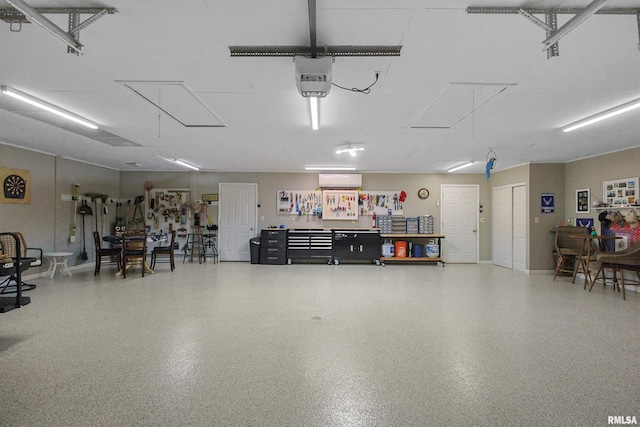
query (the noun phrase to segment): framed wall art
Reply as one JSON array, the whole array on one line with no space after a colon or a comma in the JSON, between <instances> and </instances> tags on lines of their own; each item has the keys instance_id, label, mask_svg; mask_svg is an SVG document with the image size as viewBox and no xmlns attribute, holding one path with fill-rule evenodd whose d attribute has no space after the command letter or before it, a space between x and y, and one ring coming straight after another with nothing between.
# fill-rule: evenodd
<instances>
[{"instance_id":1,"label":"framed wall art","mask_svg":"<svg viewBox=\"0 0 640 427\"><path fill-rule=\"evenodd\" d=\"M590 213L590 189L580 189L576 191L576 213Z\"/></svg>"},{"instance_id":2,"label":"framed wall art","mask_svg":"<svg viewBox=\"0 0 640 427\"><path fill-rule=\"evenodd\" d=\"M637 204L638 190L638 177L630 178L607 181L603 181L603 201L610 206L618 206L633 205Z\"/></svg>"},{"instance_id":3,"label":"framed wall art","mask_svg":"<svg viewBox=\"0 0 640 427\"><path fill-rule=\"evenodd\" d=\"M218 202L219 200L219 194L202 194L202 201L205 202Z\"/></svg>"}]
</instances>

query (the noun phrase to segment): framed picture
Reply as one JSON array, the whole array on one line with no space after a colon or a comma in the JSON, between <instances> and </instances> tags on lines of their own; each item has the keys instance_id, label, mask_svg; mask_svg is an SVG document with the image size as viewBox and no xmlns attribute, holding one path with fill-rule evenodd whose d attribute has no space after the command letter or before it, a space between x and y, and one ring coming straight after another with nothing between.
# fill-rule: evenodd
<instances>
[{"instance_id":1,"label":"framed picture","mask_svg":"<svg viewBox=\"0 0 640 427\"><path fill-rule=\"evenodd\" d=\"M637 205L638 177L634 178L630 178L607 181L603 181L603 202L610 206L614 206Z\"/></svg>"},{"instance_id":2,"label":"framed picture","mask_svg":"<svg viewBox=\"0 0 640 427\"><path fill-rule=\"evenodd\" d=\"M576 213L590 213L590 189L580 189L576 191Z\"/></svg>"},{"instance_id":3,"label":"framed picture","mask_svg":"<svg viewBox=\"0 0 640 427\"><path fill-rule=\"evenodd\" d=\"M202 194L202 201L205 202L215 202L219 201L219 195L217 194Z\"/></svg>"}]
</instances>

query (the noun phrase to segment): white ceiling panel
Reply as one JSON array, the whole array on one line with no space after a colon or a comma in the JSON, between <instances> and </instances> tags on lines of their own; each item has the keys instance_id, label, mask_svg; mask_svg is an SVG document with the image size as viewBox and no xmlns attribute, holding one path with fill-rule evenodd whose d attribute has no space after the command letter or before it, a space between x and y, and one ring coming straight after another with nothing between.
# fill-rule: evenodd
<instances>
[{"instance_id":1,"label":"white ceiling panel","mask_svg":"<svg viewBox=\"0 0 640 427\"><path fill-rule=\"evenodd\" d=\"M230 57L229 46L256 46L309 45L310 38L308 2L297 0L232 0L179 2L174 0L110 0L98 3L74 0L25 0L34 7L111 7L117 10L80 30L84 55L67 54L65 45L39 26L25 23L19 31L0 20L0 85L11 86L88 118L100 125L101 134L91 135L63 124L43 120L43 115L0 106L0 142L124 170L181 170L160 157L183 158L206 170L243 171L303 171L305 165L322 163L336 165L347 161L361 172L440 172L470 159L479 164L464 171L482 173L486 154L491 148L500 156L500 169L528 162L561 162L639 146L639 111L599 125L565 135L560 127L640 96L640 61L637 15L593 15L559 42L559 56L548 59L541 46L546 32L517 14L467 14L466 7L582 8L589 0L556 1L372 0L317 0L317 45L402 45L400 57L335 57L332 81L337 84L320 104L320 130L311 131L308 101L297 92L292 57ZM335 155L335 146L350 142L362 144L367 150L348 160ZM640 8L640 0L612 0L607 8ZM48 16L66 32L67 15ZM381 74L367 95L356 91L373 84L376 70ZM116 81L129 81L144 100ZM564 25L572 16L558 14L558 25Z\"/></svg>"}]
</instances>

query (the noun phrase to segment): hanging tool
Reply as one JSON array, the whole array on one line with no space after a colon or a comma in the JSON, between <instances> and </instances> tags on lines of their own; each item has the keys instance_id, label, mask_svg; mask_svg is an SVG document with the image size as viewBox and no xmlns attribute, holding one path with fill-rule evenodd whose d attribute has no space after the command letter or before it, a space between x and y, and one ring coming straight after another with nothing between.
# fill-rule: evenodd
<instances>
[{"instance_id":1,"label":"hanging tool","mask_svg":"<svg viewBox=\"0 0 640 427\"><path fill-rule=\"evenodd\" d=\"M83 246L83 250L80 256L81 260L87 260L88 256L86 250L86 242L85 219L85 215L93 215L91 208L87 205L86 198L78 210L78 212L82 217L82 224Z\"/></svg>"},{"instance_id":2,"label":"hanging tool","mask_svg":"<svg viewBox=\"0 0 640 427\"><path fill-rule=\"evenodd\" d=\"M74 184L74 192L73 197L74 203L73 216L74 214L72 229L70 239L70 243L74 243L76 241L77 221L77 209L78 209L77 205L79 197L79 184Z\"/></svg>"}]
</instances>

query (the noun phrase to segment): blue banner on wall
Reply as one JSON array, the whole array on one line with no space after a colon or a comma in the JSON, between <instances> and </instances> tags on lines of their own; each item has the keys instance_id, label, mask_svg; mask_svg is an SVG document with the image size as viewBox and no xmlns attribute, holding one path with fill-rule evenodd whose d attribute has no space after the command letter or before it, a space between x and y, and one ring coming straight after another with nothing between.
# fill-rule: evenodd
<instances>
[{"instance_id":1,"label":"blue banner on wall","mask_svg":"<svg viewBox=\"0 0 640 427\"><path fill-rule=\"evenodd\" d=\"M542 193L541 198L541 213L554 213L554 193Z\"/></svg>"}]
</instances>

